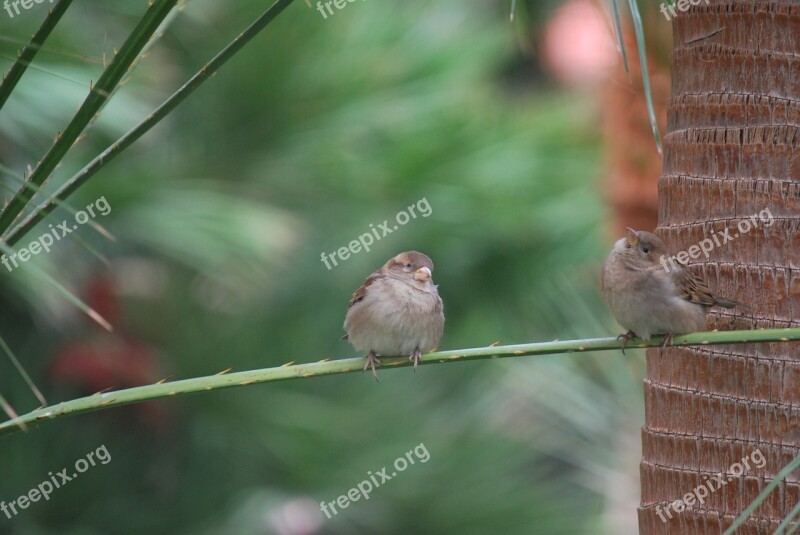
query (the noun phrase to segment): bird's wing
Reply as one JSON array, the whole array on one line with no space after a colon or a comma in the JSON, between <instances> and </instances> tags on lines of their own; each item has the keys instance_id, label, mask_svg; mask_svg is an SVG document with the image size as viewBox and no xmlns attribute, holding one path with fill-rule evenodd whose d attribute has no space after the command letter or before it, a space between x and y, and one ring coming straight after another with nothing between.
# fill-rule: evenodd
<instances>
[{"instance_id":1,"label":"bird's wing","mask_svg":"<svg viewBox=\"0 0 800 535\"><path fill-rule=\"evenodd\" d=\"M708 307L722 303L713 294L705 283L682 266L671 271L666 275L670 276L676 288L679 297L693 303Z\"/></svg>"},{"instance_id":2,"label":"bird's wing","mask_svg":"<svg viewBox=\"0 0 800 535\"><path fill-rule=\"evenodd\" d=\"M372 284L377 280L383 278L384 276L379 269L370 275L365 281L353 294L348 304L348 310L354 305L359 302L363 300L366 295L367 289Z\"/></svg>"}]
</instances>

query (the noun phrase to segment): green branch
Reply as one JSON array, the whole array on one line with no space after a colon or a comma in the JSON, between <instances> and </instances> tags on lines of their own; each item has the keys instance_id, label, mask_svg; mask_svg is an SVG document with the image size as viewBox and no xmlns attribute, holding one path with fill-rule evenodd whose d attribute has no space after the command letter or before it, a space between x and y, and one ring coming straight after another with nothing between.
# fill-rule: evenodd
<instances>
[{"instance_id":1,"label":"green branch","mask_svg":"<svg viewBox=\"0 0 800 535\"><path fill-rule=\"evenodd\" d=\"M194 75L178 90L165 101L148 117L126 133L61 186L47 199L37 206L23 221L8 232L5 237L6 244L13 245L48 213L54 209L58 201L64 199L70 195L114 158L134 143L157 124L204 82L211 77L229 60L280 14L294 0L277 0L254 22Z\"/></svg>"},{"instance_id":2,"label":"green branch","mask_svg":"<svg viewBox=\"0 0 800 535\"><path fill-rule=\"evenodd\" d=\"M4 77L2 84L0 84L0 110L4 106L20 79L36 55L73 0L60 0L56 6L48 12L48 14L43 23L19 55L17 59L9 71Z\"/></svg>"},{"instance_id":3,"label":"green branch","mask_svg":"<svg viewBox=\"0 0 800 535\"><path fill-rule=\"evenodd\" d=\"M41 408L0 424L0 435L9 434L26 426L33 426L67 416L156 399L197 392L283 380L298 379L355 372L360 372L364 366L365 358L349 358L338 360L324 360L319 362L293 365L289 364L280 367L209 376L156 384L97 394ZM621 341L615 337L565 341L560 341L456 350L431 353L421 356L420 365L498 358L609 350L621 349ZM674 337L672 346L800 341L800 328L787 329L774 329L693 333ZM382 370L411 366L407 357L382 357ZM656 337L648 341L635 339L627 343L627 348L657 347L663 342L663 337Z\"/></svg>"},{"instance_id":4,"label":"green branch","mask_svg":"<svg viewBox=\"0 0 800 535\"><path fill-rule=\"evenodd\" d=\"M36 186L41 186L65 156L69 150L103 106L148 41L164 19L176 4L178 0L155 0L150 6L124 43L109 65L104 71L75 115L62 133L58 135L54 143L29 177L29 182ZM0 231L6 231L25 207L24 194L25 188L21 188L0 214Z\"/></svg>"}]
</instances>

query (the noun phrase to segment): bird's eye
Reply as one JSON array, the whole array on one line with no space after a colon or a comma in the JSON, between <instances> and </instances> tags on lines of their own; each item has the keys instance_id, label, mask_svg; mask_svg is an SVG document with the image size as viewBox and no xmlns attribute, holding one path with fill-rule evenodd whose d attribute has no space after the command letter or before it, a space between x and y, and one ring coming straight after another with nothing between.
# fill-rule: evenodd
<instances>
[{"instance_id":1,"label":"bird's eye","mask_svg":"<svg viewBox=\"0 0 800 535\"><path fill-rule=\"evenodd\" d=\"M411 269L412 265L411 263L407 263L406 265L405 263L405 268L410 269Z\"/></svg>"},{"instance_id":2,"label":"bird's eye","mask_svg":"<svg viewBox=\"0 0 800 535\"><path fill-rule=\"evenodd\" d=\"M649 248L647 247L643 247L642 249L643 253L647 254L648 252L649 254Z\"/></svg>"}]
</instances>

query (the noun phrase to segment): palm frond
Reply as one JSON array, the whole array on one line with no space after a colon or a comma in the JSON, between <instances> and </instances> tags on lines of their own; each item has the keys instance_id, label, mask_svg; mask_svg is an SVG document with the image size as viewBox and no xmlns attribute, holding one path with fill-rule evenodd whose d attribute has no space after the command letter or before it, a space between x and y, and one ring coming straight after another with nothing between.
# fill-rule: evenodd
<instances>
[{"instance_id":1,"label":"palm frond","mask_svg":"<svg viewBox=\"0 0 800 535\"><path fill-rule=\"evenodd\" d=\"M29 178L30 183L41 186L54 170L106 102L142 49L167 15L175 6L177 0L154 0L97 82L93 87L76 114L39 163ZM24 187L11 200L0 213L0 232L5 232L13 223L25 207Z\"/></svg>"},{"instance_id":2,"label":"palm frond","mask_svg":"<svg viewBox=\"0 0 800 535\"><path fill-rule=\"evenodd\" d=\"M113 331L112 325L98 313L49 275L32 264L28 262L22 262L19 267L29 272L55 289L68 301L77 307L98 324L108 331ZM11 256L16 254L15 250L4 243L0 242L0 250L6 255Z\"/></svg>"},{"instance_id":3,"label":"palm frond","mask_svg":"<svg viewBox=\"0 0 800 535\"><path fill-rule=\"evenodd\" d=\"M72 2L72 0L60 0L52 10L50 10L45 20L28 44L19 55L0 85L0 109L2 109L22 76L40 49L42 45L55 27Z\"/></svg>"}]
</instances>

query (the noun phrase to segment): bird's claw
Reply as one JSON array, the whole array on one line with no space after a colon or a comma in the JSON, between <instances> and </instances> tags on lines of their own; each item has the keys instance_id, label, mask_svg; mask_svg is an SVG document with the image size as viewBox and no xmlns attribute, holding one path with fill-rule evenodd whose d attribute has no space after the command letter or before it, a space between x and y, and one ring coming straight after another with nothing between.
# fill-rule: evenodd
<instances>
[{"instance_id":1,"label":"bird's claw","mask_svg":"<svg viewBox=\"0 0 800 535\"><path fill-rule=\"evenodd\" d=\"M366 362L362 371L366 371L369 367L371 369L377 383L379 380L376 371L376 362L380 367L381 362L374 351L370 351L366 357Z\"/></svg>"},{"instance_id":2,"label":"bird's claw","mask_svg":"<svg viewBox=\"0 0 800 535\"><path fill-rule=\"evenodd\" d=\"M625 333L620 334L617 338L618 341L622 339L621 350L624 356L625 354L625 349L628 342L633 339L636 338L636 334L631 330L629 330Z\"/></svg>"},{"instance_id":3,"label":"bird's claw","mask_svg":"<svg viewBox=\"0 0 800 535\"><path fill-rule=\"evenodd\" d=\"M664 339L661 345L661 350L660 354L663 358L664 349L671 345L673 337L673 333L668 333L664 335Z\"/></svg>"},{"instance_id":4,"label":"bird's claw","mask_svg":"<svg viewBox=\"0 0 800 535\"><path fill-rule=\"evenodd\" d=\"M416 369L420 360L421 352L419 348L415 348L415 349L409 357L409 360L414 363L413 364L414 374L416 371Z\"/></svg>"}]
</instances>

